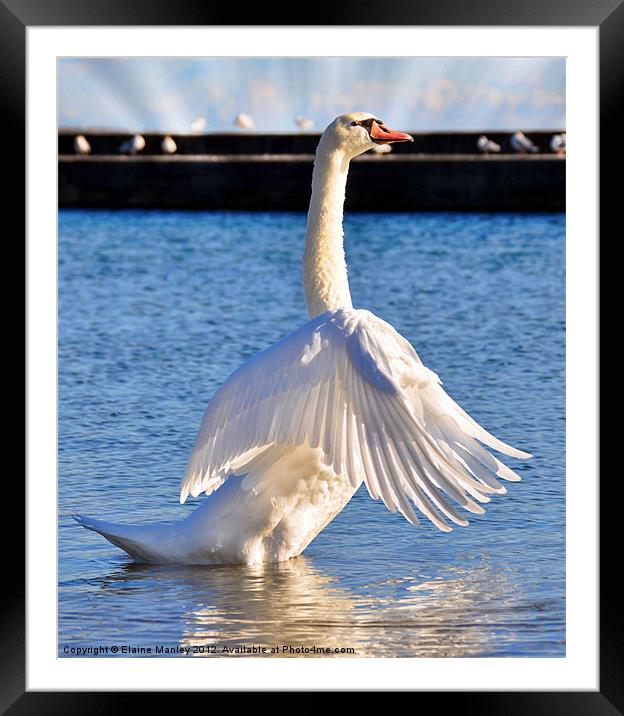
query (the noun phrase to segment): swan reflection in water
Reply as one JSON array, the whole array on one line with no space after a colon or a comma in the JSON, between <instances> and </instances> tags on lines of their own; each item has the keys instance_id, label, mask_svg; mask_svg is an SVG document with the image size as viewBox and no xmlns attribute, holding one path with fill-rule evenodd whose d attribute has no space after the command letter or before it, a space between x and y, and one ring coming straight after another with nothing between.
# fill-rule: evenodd
<instances>
[{"instance_id":1,"label":"swan reflection in water","mask_svg":"<svg viewBox=\"0 0 624 716\"><path fill-rule=\"evenodd\" d=\"M520 603L515 608L509 601L518 599L517 587L499 573L491 572L482 566L469 570L450 569L442 579L416 574L390 579L360 581L355 589L341 585L339 579L321 572L308 557L301 556L288 562L253 566L169 567L129 564L100 581L107 599L123 596L126 606L129 590L136 596L147 588L151 593L150 604L156 604L152 615L144 613L132 620L145 622L152 635L155 621L162 621L162 634L167 634L172 646L197 647L201 656L222 656L225 645L231 650L241 646L280 647L280 656L316 656L309 652L281 653L284 646L307 650L313 647L331 650L331 656L379 657L388 656L423 657L452 657L492 655L508 630L512 634ZM167 606L183 604L183 609L175 615ZM346 653L335 653L336 649L354 649ZM198 648L213 645L214 652Z\"/></svg>"}]
</instances>

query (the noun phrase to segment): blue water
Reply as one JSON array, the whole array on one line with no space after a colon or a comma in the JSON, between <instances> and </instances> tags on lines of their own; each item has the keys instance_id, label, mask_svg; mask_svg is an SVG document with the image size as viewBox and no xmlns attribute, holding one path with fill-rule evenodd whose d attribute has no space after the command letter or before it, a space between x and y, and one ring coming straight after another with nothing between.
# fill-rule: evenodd
<instances>
[{"instance_id":1,"label":"blue water","mask_svg":"<svg viewBox=\"0 0 624 716\"><path fill-rule=\"evenodd\" d=\"M178 485L205 406L217 387L242 361L299 326L306 319L300 272L305 217L301 214L61 211L59 218L59 656L79 647L157 647L196 647L199 654L242 645L354 649L355 656L565 656L564 272L565 215L457 214L359 214L346 217L346 247L354 305L374 311L411 341L425 363L440 375L448 393L499 438L535 454L531 461L507 461L524 477L503 496L495 496L484 516L470 515L471 525L444 535L425 520L417 529L369 498L364 487L300 557L280 565L176 568L134 565L124 553L71 520L73 511L124 522L177 519L190 513L201 499L178 505Z\"/></svg>"}]
</instances>

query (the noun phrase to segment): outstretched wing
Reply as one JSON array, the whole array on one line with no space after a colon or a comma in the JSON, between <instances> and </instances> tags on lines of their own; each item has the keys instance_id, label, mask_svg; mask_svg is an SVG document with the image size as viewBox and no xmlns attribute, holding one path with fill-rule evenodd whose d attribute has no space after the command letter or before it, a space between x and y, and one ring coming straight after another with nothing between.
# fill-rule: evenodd
<instances>
[{"instance_id":1,"label":"outstretched wing","mask_svg":"<svg viewBox=\"0 0 624 716\"><path fill-rule=\"evenodd\" d=\"M181 503L191 494L209 493L218 487L230 474L269 445L297 445L306 443L322 450L325 462L338 474L346 475L354 487L363 479L372 498L381 498L390 511L399 510L412 524L418 522L412 503L441 530L451 530L444 518L460 525L467 524L448 498L472 512L484 512L478 503L489 502L488 494L506 492L496 476L512 481L521 479L484 449L480 442L514 457L530 457L494 438L469 417L443 390L437 375L424 366L411 345L389 325L366 310L342 309L322 314L241 366L219 389L208 406L181 487Z\"/></svg>"}]
</instances>

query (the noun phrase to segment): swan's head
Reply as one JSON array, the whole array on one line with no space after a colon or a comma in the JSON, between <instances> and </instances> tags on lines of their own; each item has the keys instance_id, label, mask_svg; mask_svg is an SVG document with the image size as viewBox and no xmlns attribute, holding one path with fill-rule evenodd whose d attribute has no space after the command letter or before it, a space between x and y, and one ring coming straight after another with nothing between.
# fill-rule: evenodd
<instances>
[{"instance_id":1,"label":"swan's head","mask_svg":"<svg viewBox=\"0 0 624 716\"><path fill-rule=\"evenodd\" d=\"M324 131L321 142L330 149L343 151L348 158L352 158L370 149L376 145L384 145L396 142L413 141L412 137L408 134L390 129L376 116L366 112L356 112L338 116Z\"/></svg>"}]
</instances>

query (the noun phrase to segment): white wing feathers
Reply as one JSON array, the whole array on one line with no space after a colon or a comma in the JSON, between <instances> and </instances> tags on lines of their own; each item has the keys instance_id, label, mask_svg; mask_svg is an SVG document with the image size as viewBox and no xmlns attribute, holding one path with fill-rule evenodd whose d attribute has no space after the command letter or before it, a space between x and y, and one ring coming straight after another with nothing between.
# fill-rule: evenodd
<instances>
[{"instance_id":1,"label":"white wing feathers","mask_svg":"<svg viewBox=\"0 0 624 716\"><path fill-rule=\"evenodd\" d=\"M482 513L489 494L506 492L496 477L513 481L521 479L488 452L477 441L513 457L531 457L503 443L483 429L444 392L437 375L424 366L411 345L389 325L366 310L342 309L322 314L241 366L219 389L208 406L181 487L181 503L190 495L212 492L235 470L242 470L251 459L259 460L267 445L308 445L322 448L325 462L338 474L346 475L355 488L363 479L371 496L384 502L391 511L399 510L411 523L419 523L411 502L441 530L451 530L444 518L458 525L468 524L449 502L450 498L472 513Z\"/></svg>"}]
</instances>

